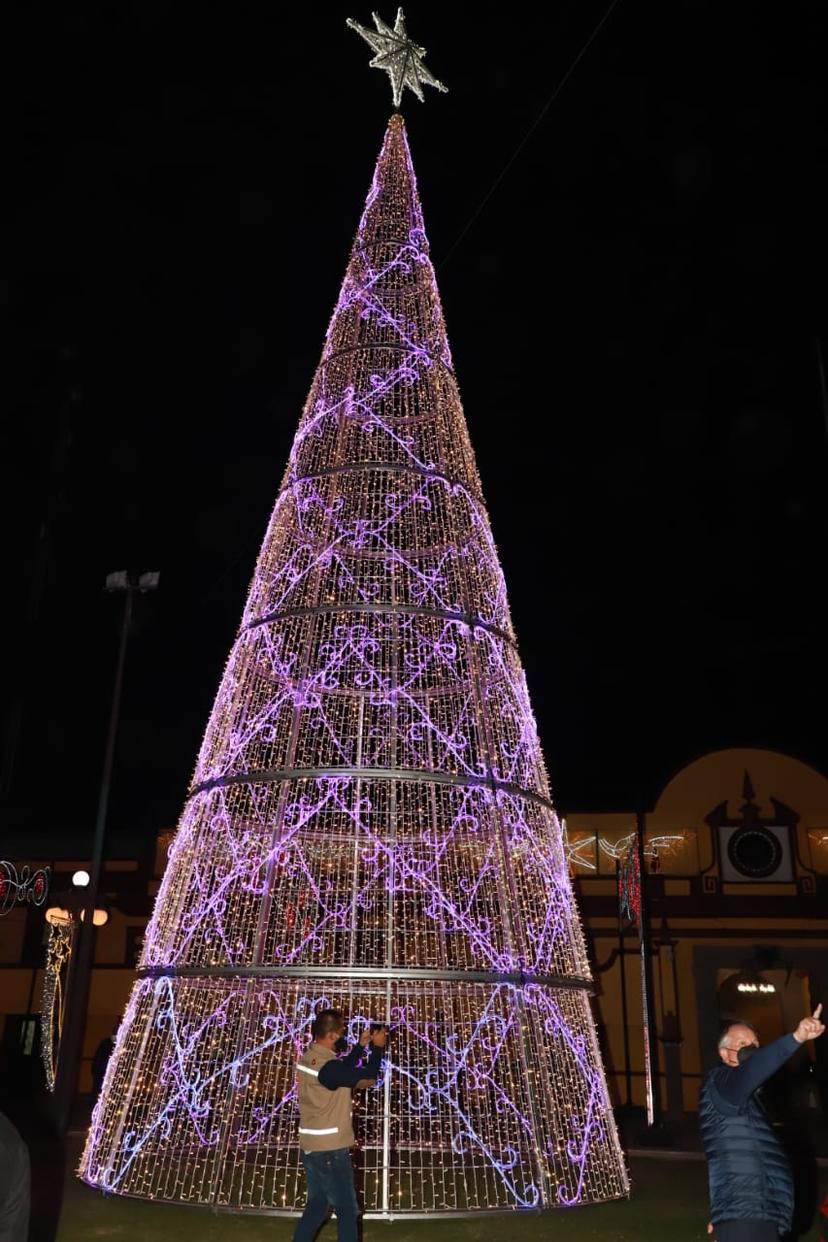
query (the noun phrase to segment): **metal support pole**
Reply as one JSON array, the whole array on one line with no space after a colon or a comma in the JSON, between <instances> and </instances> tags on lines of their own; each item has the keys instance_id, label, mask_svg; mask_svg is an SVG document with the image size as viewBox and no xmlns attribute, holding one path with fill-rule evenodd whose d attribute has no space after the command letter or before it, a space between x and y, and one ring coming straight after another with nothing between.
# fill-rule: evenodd
<instances>
[{"instance_id":1,"label":"metal support pole","mask_svg":"<svg viewBox=\"0 0 828 1242\"><path fill-rule=\"evenodd\" d=\"M86 1023L94 939L94 918L102 867L103 849L123 680L127 643L132 615L132 602L134 587L130 581L125 590L124 610L96 818L89 883L80 909L77 940L67 984L67 1011L60 1049L53 1102L55 1128L61 1136L68 1130L76 1088Z\"/></svg>"},{"instance_id":2,"label":"metal support pole","mask_svg":"<svg viewBox=\"0 0 828 1242\"><path fill-rule=\"evenodd\" d=\"M647 1120L649 1127L655 1124L659 1111L657 1065L657 1041L653 1003L654 994L653 989L652 961L647 886L647 875L644 851L645 816L639 811L636 816L636 844L640 882L640 953L642 1000L645 1053L645 1078L647 1109Z\"/></svg>"},{"instance_id":3,"label":"metal support pole","mask_svg":"<svg viewBox=\"0 0 828 1242\"><path fill-rule=\"evenodd\" d=\"M620 974L620 979L624 1056L624 1069L626 1098L625 1102L628 1107L632 1104L632 1092L628 1005L626 979L626 956L624 943L623 924L619 907L618 918L618 955ZM616 863L617 871L620 865ZM620 881L616 883L620 888Z\"/></svg>"}]
</instances>

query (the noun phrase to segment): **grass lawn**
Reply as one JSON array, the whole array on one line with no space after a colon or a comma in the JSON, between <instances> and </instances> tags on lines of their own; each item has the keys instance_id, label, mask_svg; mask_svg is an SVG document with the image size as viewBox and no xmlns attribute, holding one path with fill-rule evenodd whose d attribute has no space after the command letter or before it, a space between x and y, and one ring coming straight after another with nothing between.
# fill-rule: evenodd
<instances>
[{"instance_id":1,"label":"grass lawn","mask_svg":"<svg viewBox=\"0 0 828 1242\"><path fill-rule=\"evenodd\" d=\"M367 1222L364 1229L365 1242L501 1242L533 1242L554 1238L556 1242L586 1242L590 1239L617 1242L703 1242L706 1238L707 1208L706 1167L701 1160L638 1157L630 1161L634 1192L630 1200L539 1215L501 1215L485 1218L423 1221ZM238 1242L289 1242L296 1222L280 1218L213 1214L208 1211L104 1196L79 1182L72 1172L77 1162L71 1151L57 1242L88 1242L92 1239L110 1239L114 1242ZM336 1242L335 1222L328 1223L320 1235L320 1242ZM820 1197L828 1193L828 1170L822 1169ZM801 1239L816 1242L819 1231L815 1228Z\"/></svg>"}]
</instances>

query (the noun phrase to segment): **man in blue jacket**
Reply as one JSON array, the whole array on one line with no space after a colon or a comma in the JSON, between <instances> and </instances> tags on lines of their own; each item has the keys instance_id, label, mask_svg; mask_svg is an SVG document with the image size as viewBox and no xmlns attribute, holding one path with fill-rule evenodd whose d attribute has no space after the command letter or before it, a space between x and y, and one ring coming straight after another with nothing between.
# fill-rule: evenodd
<instances>
[{"instance_id":1,"label":"man in blue jacket","mask_svg":"<svg viewBox=\"0 0 828 1242\"><path fill-rule=\"evenodd\" d=\"M788 1163L755 1092L806 1042L824 1033L820 1003L811 1017L802 1018L794 1032L761 1049L754 1029L744 1022L729 1023L719 1040L719 1053L722 1064L710 1071L703 1084L699 1104L699 1118L708 1165L711 1217L717 1242L777 1242L778 1235L790 1230L793 1208L793 1183Z\"/></svg>"}]
</instances>

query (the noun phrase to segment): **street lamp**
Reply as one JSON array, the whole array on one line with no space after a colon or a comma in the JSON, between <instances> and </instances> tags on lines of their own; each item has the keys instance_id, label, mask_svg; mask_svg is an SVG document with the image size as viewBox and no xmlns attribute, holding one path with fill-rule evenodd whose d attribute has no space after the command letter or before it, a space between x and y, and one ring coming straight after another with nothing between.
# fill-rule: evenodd
<instances>
[{"instance_id":1,"label":"street lamp","mask_svg":"<svg viewBox=\"0 0 828 1242\"><path fill-rule=\"evenodd\" d=\"M157 571L145 572L135 576L126 571L117 571L107 575L104 588L108 593L124 595L124 608L94 834L89 881L85 885L77 872L72 883L84 893L79 909L76 946L73 954L68 983L66 1014L54 1093L54 1117L57 1130L62 1135L67 1131L77 1081L79 1060L86 1023L94 929L107 921L108 914L96 906L102 866L103 849L127 644L132 616L133 598L136 592L143 594L158 588L160 575Z\"/></svg>"},{"instance_id":2,"label":"street lamp","mask_svg":"<svg viewBox=\"0 0 828 1242\"><path fill-rule=\"evenodd\" d=\"M108 921L109 917L109 913L107 909L100 907L94 907L92 921L94 926L104 926ZM79 914L81 922L85 921L86 909L81 908Z\"/></svg>"}]
</instances>

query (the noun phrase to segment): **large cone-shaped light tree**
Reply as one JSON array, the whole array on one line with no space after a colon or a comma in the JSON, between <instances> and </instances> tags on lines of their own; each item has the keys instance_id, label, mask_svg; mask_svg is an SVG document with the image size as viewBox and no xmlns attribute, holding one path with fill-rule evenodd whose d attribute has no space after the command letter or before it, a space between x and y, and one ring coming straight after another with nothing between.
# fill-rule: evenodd
<instances>
[{"instance_id":1,"label":"large cone-shaped light tree","mask_svg":"<svg viewBox=\"0 0 828 1242\"><path fill-rule=\"evenodd\" d=\"M368 1214L438 1213L570 1205L622 1196L628 1189L590 1010L590 979L582 936L498 561L460 401L402 118L389 123L340 294L210 719L82 1161L81 1176L109 1192L254 1212L295 1212L305 1199L298 1147L295 1066L318 1008L343 1007L355 1036L369 1018L391 1025L390 1052L380 1084L355 1104L357 1188Z\"/></svg>"}]
</instances>

